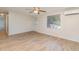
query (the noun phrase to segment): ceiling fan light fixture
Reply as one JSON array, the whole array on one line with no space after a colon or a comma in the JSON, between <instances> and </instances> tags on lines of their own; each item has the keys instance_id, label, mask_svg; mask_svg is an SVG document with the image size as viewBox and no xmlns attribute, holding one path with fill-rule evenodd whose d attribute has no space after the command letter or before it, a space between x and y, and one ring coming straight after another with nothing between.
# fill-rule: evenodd
<instances>
[{"instance_id":1,"label":"ceiling fan light fixture","mask_svg":"<svg viewBox=\"0 0 79 59\"><path fill-rule=\"evenodd\" d=\"M0 16L4 16L4 13L0 13Z\"/></svg>"},{"instance_id":2,"label":"ceiling fan light fixture","mask_svg":"<svg viewBox=\"0 0 79 59\"><path fill-rule=\"evenodd\" d=\"M35 9L34 13L38 14L38 11L36 10Z\"/></svg>"},{"instance_id":3,"label":"ceiling fan light fixture","mask_svg":"<svg viewBox=\"0 0 79 59\"><path fill-rule=\"evenodd\" d=\"M42 10L38 7L33 7L33 10L29 13L37 14L37 15L41 13L42 12L47 12L43 10Z\"/></svg>"}]
</instances>

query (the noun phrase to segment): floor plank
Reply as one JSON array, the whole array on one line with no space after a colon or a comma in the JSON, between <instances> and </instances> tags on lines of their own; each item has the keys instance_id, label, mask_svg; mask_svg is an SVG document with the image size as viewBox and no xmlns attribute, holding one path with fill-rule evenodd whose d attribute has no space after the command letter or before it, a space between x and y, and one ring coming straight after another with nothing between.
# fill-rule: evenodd
<instances>
[{"instance_id":1,"label":"floor plank","mask_svg":"<svg viewBox=\"0 0 79 59\"><path fill-rule=\"evenodd\" d=\"M79 43L77 42L75 42L67 40L52 36L45 35L40 33L34 32L26 32L28 33L24 33L11 36L7 37L0 37L0 51L79 51Z\"/></svg>"}]
</instances>

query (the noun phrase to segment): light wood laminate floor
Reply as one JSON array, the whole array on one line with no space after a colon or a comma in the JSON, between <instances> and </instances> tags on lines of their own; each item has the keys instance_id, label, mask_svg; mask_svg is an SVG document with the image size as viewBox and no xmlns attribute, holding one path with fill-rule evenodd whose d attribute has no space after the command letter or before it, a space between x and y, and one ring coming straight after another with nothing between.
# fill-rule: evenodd
<instances>
[{"instance_id":1,"label":"light wood laminate floor","mask_svg":"<svg viewBox=\"0 0 79 59\"><path fill-rule=\"evenodd\" d=\"M1 36L0 37L0 51L79 51L79 43L77 42L70 41L68 40L55 37L42 34L35 32L27 32L29 33L24 33L11 36L8 37L4 36L5 37Z\"/></svg>"}]
</instances>

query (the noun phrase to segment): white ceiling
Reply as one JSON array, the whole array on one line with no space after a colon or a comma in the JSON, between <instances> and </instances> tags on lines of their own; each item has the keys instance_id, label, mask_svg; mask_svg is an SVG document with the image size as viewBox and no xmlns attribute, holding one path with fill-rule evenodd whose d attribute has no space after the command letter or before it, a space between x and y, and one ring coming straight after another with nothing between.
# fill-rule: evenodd
<instances>
[{"instance_id":1,"label":"white ceiling","mask_svg":"<svg viewBox=\"0 0 79 59\"><path fill-rule=\"evenodd\" d=\"M35 15L33 13L29 13L31 10L32 12L32 7L0 7L0 12L4 12L13 11L25 14ZM53 12L62 11L66 10L75 9L75 7L40 7L41 9L46 11L49 12ZM41 14L42 14L42 13L41 12Z\"/></svg>"}]
</instances>

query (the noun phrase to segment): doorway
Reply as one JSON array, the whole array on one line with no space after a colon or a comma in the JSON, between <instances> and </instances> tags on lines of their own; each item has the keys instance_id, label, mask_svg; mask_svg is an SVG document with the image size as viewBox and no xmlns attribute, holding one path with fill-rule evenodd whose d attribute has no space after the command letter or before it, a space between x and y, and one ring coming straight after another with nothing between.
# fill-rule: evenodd
<instances>
[{"instance_id":1,"label":"doorway","mask_svg":"<svg viewBox=\"0 0 79 59\"><path fill-rule=\"evenodd\" d=\"M5 36L7 36L7 30L6 27L7 29L6 24L7 26L6 21L6 16L4 15L0 15L0 37Z\"/></svg>"}]
</instances>

